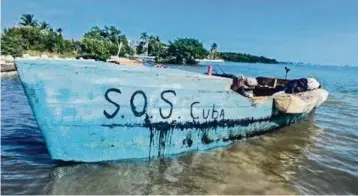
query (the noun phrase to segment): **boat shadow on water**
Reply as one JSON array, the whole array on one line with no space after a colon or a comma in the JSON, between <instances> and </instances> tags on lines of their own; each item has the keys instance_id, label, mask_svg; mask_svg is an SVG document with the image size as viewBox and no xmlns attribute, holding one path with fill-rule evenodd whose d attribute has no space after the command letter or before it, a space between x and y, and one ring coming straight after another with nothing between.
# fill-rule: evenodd
<instances>
[{"instance_id":1,"label":"boat shadow on water","mask_svg":"<svg viewBox=\"0 0 358 196\"><path fill-rule=\"evenodd\" d=\"M175 156L165 157L149 160L127 160L96 163L79 163L61 162L51 169L48 183L44 190L46 194L210 194L296 194L292 180L295 174L295 168L306 150L314 143L314 138L324 130L317 127L311 114L308 118L290 126L271 133L234 143L227 147L208 150L204 152L187 152Z\"/></svg>"}]
</instances>

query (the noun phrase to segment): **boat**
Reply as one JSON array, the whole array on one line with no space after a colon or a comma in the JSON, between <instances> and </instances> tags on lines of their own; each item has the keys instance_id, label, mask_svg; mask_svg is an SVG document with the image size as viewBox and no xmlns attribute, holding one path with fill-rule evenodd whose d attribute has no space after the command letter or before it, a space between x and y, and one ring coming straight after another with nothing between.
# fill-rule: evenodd
<instances>
[{"instance_id":1,"label":"boat","mask_svg":"<svg viewBox=\"0 0 358 196\"><path fill-rule=\"evenodd\" d=\"M224 63L224 60L222 59L196 59L194 60L198 63Z\"/></svg>"},{"instance_id":2,"label":"boat","mask_svg":"<svg viewBox=\"0 0 358 196\"><path fill-rule=\"evenodd\" d=\"M111 56L110 58L105 61L108 61L106 62L113 63L121 65L125 65L130 66L128 65L135 66L144 66L143 62L140 59L136 58L127 58L115 56Z\"/></svg>"},{"instance_id":3,"label":"boat","mask_svg":"<svg viewBox=\"0 0 358 196\"><path fill-rule=\"evenodd\" d=\"M138 58L139 59L144 63L149 64L155 64L155 58L156 58L155 56L141 55L135 55L134 57Z\"/></svg>"},{"instance_id":4,"label":"boat","mask_svg":"<svg viewBox=\"0 0 358 196\"><path fill-rule=\"evenodd\" d=\"M149 56L140 56L126 57L111 56L110 58L106 60L106 61L110 63L114 63L122 65L143 66L150 64L148 65L154 65L155 63L155 57Z\"/></svg>"},{"instance_id":5,"label":"boat","mask_svg":"<svg viewBox=\"0 0 358 196\"><path fill-rule=\"evenodd\" d=\"M102 62L39 60L20 60L16 62L20 78L33 113L44 137L49 152L53 160L84 162L94 162L118 160L147 159L166 156L173 156L190 151L205 151L213 148L226 146L235 141L259 135L293 123L304 117L318 107L327 99L328 91L321 88L293 94L289 94L281 91L271 95L248 97L242 95L232 89L233 81L231 76L202 74L168 68L164 69L152 67L117 65L112 63ZM261 80L262 88L272 88L281 82L285 83L289 80L269 79Z\"/></svg>"}]
</instances>

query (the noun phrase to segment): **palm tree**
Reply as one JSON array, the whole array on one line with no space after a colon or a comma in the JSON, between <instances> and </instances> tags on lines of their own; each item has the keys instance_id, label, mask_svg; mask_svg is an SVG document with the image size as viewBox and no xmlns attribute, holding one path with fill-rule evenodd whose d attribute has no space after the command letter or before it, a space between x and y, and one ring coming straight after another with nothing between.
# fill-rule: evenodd
<instances>
[{"instance_id":1,"label":"palm tree","mask_svg":"<svg viewBox=\"0 0 358 196\"><path fill-rule=\"evenodd\" d=\"M46 22L44 21L40 23L40 29L45 30L49 29L50 27L50 25Z\"/></svg>"},{"instance_id":2,"label":"palm tree","mask_svg":"<svg viewBox=\"0 0 358 196\"><path fill-rule=\"evenodd\" d=\"M115 27L114 26L110 26L107 30L108 32L108 36L112 42L116 42L120 37L121 35L121 31Z\"/></svg>"},{"instance_id":3,"label":"palm tree","mask_svg":"<svg viewBox=\"0 0 358 196\"><path fill-rule=\"evenodd\" d=\"M105 39L110 39L109 27L108 26L104 26L104 29L100 29L99 32L100 30L100 36Z\"/></svg>"},{"instance_id":4,"label":"palm tree","mask_svg":"<svg viewBox=\"0 0 358 196\"><path fill-rule=\"evenodd\" d=\"M210 50L212 58L215 59L217 55L217 51L218 53L217 48L218 47L216 43L213 43L211 47L211 50Z\"/></svg>"},{"instance_id":5,"label":"palm tree","mask_svg":"<svg viewBox=\"0 0 358 196\"><path fill-rule=\"evenodd\" d=\"M102 36L106 39L107 39L111 42L115 44L117 44L118 49L117 52L116 56L119 56L121 49L127 43L124 43L126 39L125 35L122 35L120 30L113 26L107 27L106 25L105 28L102 32Z\"/></svg>"},{"instance_id":6,"label":"palm tree","mask_svg":"<svg viewBox=\"0 0 358 196\"><path fill-rule=\"evenodd\" d=\"M32 14L23 14L21 18L20 18L21 20L19 24L23 26L28 26L35 27L39 24L37 24L37 20L34 19L34 15Z\"/></svg>"},{"instance_id":7,"label":"palm tree","mask_svg":"<svg viewBox=\"0 0 358 196\"><path fill-rule=\"evenodd\" d=\"M211 51L210 49L211 52L216 52L217 50L217 44L215 43L213 43L211 47Z\"/></svg>"},{"instance_id":8,"label":"palm tree","mask_svg":"<svg viewBox=\"0 0 358 196\"><path fill-rule=\"evenodd\" d=\"M119 56L120 54L121 49L124 45L124 47L128 47L128 43L127 39L125 35L118 35L115 40L116 40L116 41L118 48L117 55L115 56Z\"/></svg>"},{"instance_id":9,"label":"palm tree","mask_svg":"<svg viewBox=\"0 0 358 196\"><path fill-rule=\"evenodd\" d=\"M141 33L141 37L140 38L141 40L138 46L137 45L137 50L138 54L142 54L147 52L148 51L149 37L147 33L146 32L142 32L144 33Z\"/></svg>"},{"instance_id":10,"label":"palm tree","mask_svg":"<svg viewBox=\"0 0 358 196\"><path fill-rule=\"evenodd\" d=\"M161 45L160 38L157 36L150 35L148 38L148 55L152 56L156 56L159 55L161 49Z\"/></svg>"},{"instance_id":11,"label":"palm tree","mask_svg":"<svg viewBox=\"0 0 358 196\"><path fill-rule=\"evenodd\" d=\"M140 40L141 39L144 41L148 41L149 36L148 35L146 32L144 32L142 33L141 34Z\"/></svg>"},{"instance_id":12,"label":"palm tree","mask_svg":"<svg viewBox=\"0 0 358 196\"><path fill-rule=\"evenodd\" d=\"M61 29L63 28L58 28L56 31L61 35L63 30Z\"/></svg>"}]
</instances>

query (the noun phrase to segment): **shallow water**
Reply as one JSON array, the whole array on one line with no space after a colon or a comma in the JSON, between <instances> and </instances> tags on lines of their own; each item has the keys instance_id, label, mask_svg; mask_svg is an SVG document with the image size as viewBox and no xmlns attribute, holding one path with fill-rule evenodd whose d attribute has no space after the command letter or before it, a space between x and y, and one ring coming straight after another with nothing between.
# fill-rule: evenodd
<instances>
[{"instance_id":1,"label":"shallow water","mask_svg":"<svg viewBox=\"0 0 358 196\"><path fill-rule=\"evenodd\" d=\"M297 66L289 65L292 70L289 74L289 78L294 78L312 76L317 78L330 93L328 100L306 119L277 131L243 141L238 141L227 147L214 149L206 152L191 152L163 160L141 161L122 161L92 164L62 164L51 160L24 93L19 78L15 77L2 78L1 117L1 184L2 194L358 194L358 108L358 68L346 67L312 66ZM225 72L255 76L271 76L284 77L284 65L244 64L226 64L220 66ZM174 67L181 69L202 73L206 72L206 66L196 67ZM219 67L214 65L215 69L220 72Z\"/></svg>"}]
</instances>

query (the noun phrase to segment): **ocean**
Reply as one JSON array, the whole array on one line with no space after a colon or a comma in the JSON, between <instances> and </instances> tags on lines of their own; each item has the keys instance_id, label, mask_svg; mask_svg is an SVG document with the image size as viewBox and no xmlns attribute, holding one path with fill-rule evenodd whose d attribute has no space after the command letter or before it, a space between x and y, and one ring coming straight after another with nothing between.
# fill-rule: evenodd
<instances>
[{"instance_id":1,"label":"ocean","mask_svg":"<svg viewBox=\"0 0 358 196\"><path fill-rule=\"evenodd\" d=\"M292 125L267 134L244 140L238 141L226 147L218 148L203 152L194 152L184 153L178 156L160 160L142 161L115 161L100 163L83 163L69 164L52 161L33 115L22 87L20 79L16 76L1 77L1 194L358 194L358 68L354 67L332 66L264 64L226 63L224 64L214 64L214 69L219 73L224 72L238 75L253 76L285 77L284 67L288 66L291 70L288 74L288 79L307 77L315 77L330 94L327 101L305 119ZM200 66L172 66L173 69L184 69L190 71L202 73L206 72L207 65Z\"/></svg>"}]
</instances>

